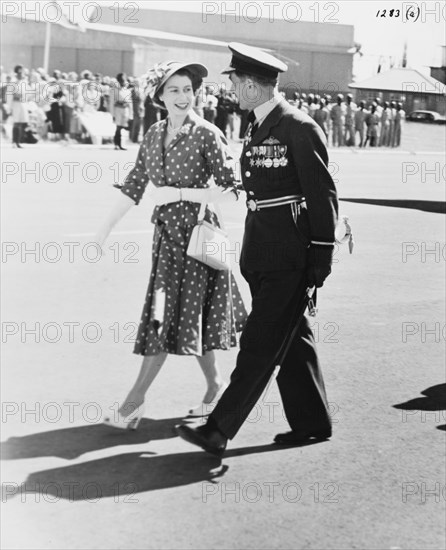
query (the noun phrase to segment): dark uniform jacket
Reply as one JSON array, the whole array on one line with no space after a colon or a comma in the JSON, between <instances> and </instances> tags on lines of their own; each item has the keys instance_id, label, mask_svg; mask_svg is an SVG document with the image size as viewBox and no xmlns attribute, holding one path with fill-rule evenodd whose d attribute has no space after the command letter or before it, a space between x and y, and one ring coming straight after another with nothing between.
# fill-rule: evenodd
<instances>
[{"instance_id":1,"label":"dark uniform jacket","mask_svg":"<svg viewBox=\"0 0 446 550\"><path fill-rule=\"evenodd\" d=\"M248 201L255 199L260 200L295 195L303 195L306 201L293 209L291 204L254 211L248 209L240 265L242 271L294 270L305 268L310 242L334 244L338 209L336 188L328 170L328 157L325 137L321 129L311 118L283 100L267 116L251 139L246 141L241 156L241 174Z\"/></svg>"}]
</instances>

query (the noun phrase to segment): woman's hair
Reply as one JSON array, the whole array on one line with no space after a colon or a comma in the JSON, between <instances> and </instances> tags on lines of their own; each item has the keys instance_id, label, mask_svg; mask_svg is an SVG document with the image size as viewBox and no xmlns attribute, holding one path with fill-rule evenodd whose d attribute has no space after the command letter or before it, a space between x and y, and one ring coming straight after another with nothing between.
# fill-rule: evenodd
<instances>
[{"instance_id":1,"label":"woman's hair","mask_svg":"<svg viewBox=\"0 0 446 550\"><path fill-rule=\"evenodd\" d=\"M197 90L201 87L203 81L202 77L186 68L183 68L171 75L156 93L153 98L153 102L163 108L165 108L164 102L159 97L162 93L166 84L170 79L172 77L177 75L181 76L185 76L189 78L192 84L192 88L195 95Z\"/></svg>"},{"instance_id":2,"label":"woman's hair","mask_svg":"<svg viewBox=\"0 0 446 550\"><path fill-rule=\"evenodd\" d=\"M14 68L14 72L16 73L20 70L23 70L24 69L23 65L16 65Z\"/></svg>"}]
</instances>

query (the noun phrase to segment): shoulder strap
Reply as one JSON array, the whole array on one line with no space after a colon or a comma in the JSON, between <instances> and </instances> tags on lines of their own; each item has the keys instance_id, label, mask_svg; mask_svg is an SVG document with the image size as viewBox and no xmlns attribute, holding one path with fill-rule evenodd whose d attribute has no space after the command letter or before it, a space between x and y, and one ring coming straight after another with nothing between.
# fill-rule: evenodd
<instances>
[{"instance_id":1,"label":"shoulder strap","mask_svg":"<svg viewBox=\"0 0 446 550\"><path fill-rule=\"evenodd\" d=\"M198 215L197 221L199 222L203 221L205 214L207 204L206 202L202 202L200 208Z\"/></svg>"}]
</instances>

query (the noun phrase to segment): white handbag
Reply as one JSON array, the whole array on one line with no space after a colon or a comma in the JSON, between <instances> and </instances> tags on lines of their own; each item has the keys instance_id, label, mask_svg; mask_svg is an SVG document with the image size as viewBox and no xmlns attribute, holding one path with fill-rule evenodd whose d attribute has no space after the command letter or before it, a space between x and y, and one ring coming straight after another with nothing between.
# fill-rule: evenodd
<instances>
[{"instance_id":1,"label":"white handbag","mask_svg":"<svg viewBox=\"0 0 446 550\"><path fill-rule=\"evenodd\" d=\"M202 203L198 214L197 225L193 228L187 250L187 255L198 261L207 265L217 270L229 270L231 267L228 253L230 246L228 237L223 225L222 217L217 206L215 206L221 228L219 228L204 220L207 203Z\"/></svg>"}]
</instances>

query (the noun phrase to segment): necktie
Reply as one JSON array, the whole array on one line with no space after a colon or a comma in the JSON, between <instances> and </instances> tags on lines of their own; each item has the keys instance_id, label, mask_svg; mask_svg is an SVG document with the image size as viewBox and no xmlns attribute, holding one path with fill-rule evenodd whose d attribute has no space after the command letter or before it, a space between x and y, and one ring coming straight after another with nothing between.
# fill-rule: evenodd
<instances>
[{"instance_id":1,"label":"necktie","mask_svg":"<svg viewBox=\"0 0 446 550\"><path fill-rule=\"evenodd\" d=\"M251 124L251 136L253 136L257 130L259 126L258 121L257 123L256 118L253 110L248 115L248 120Z\"/></svg>"}]
</instances>

